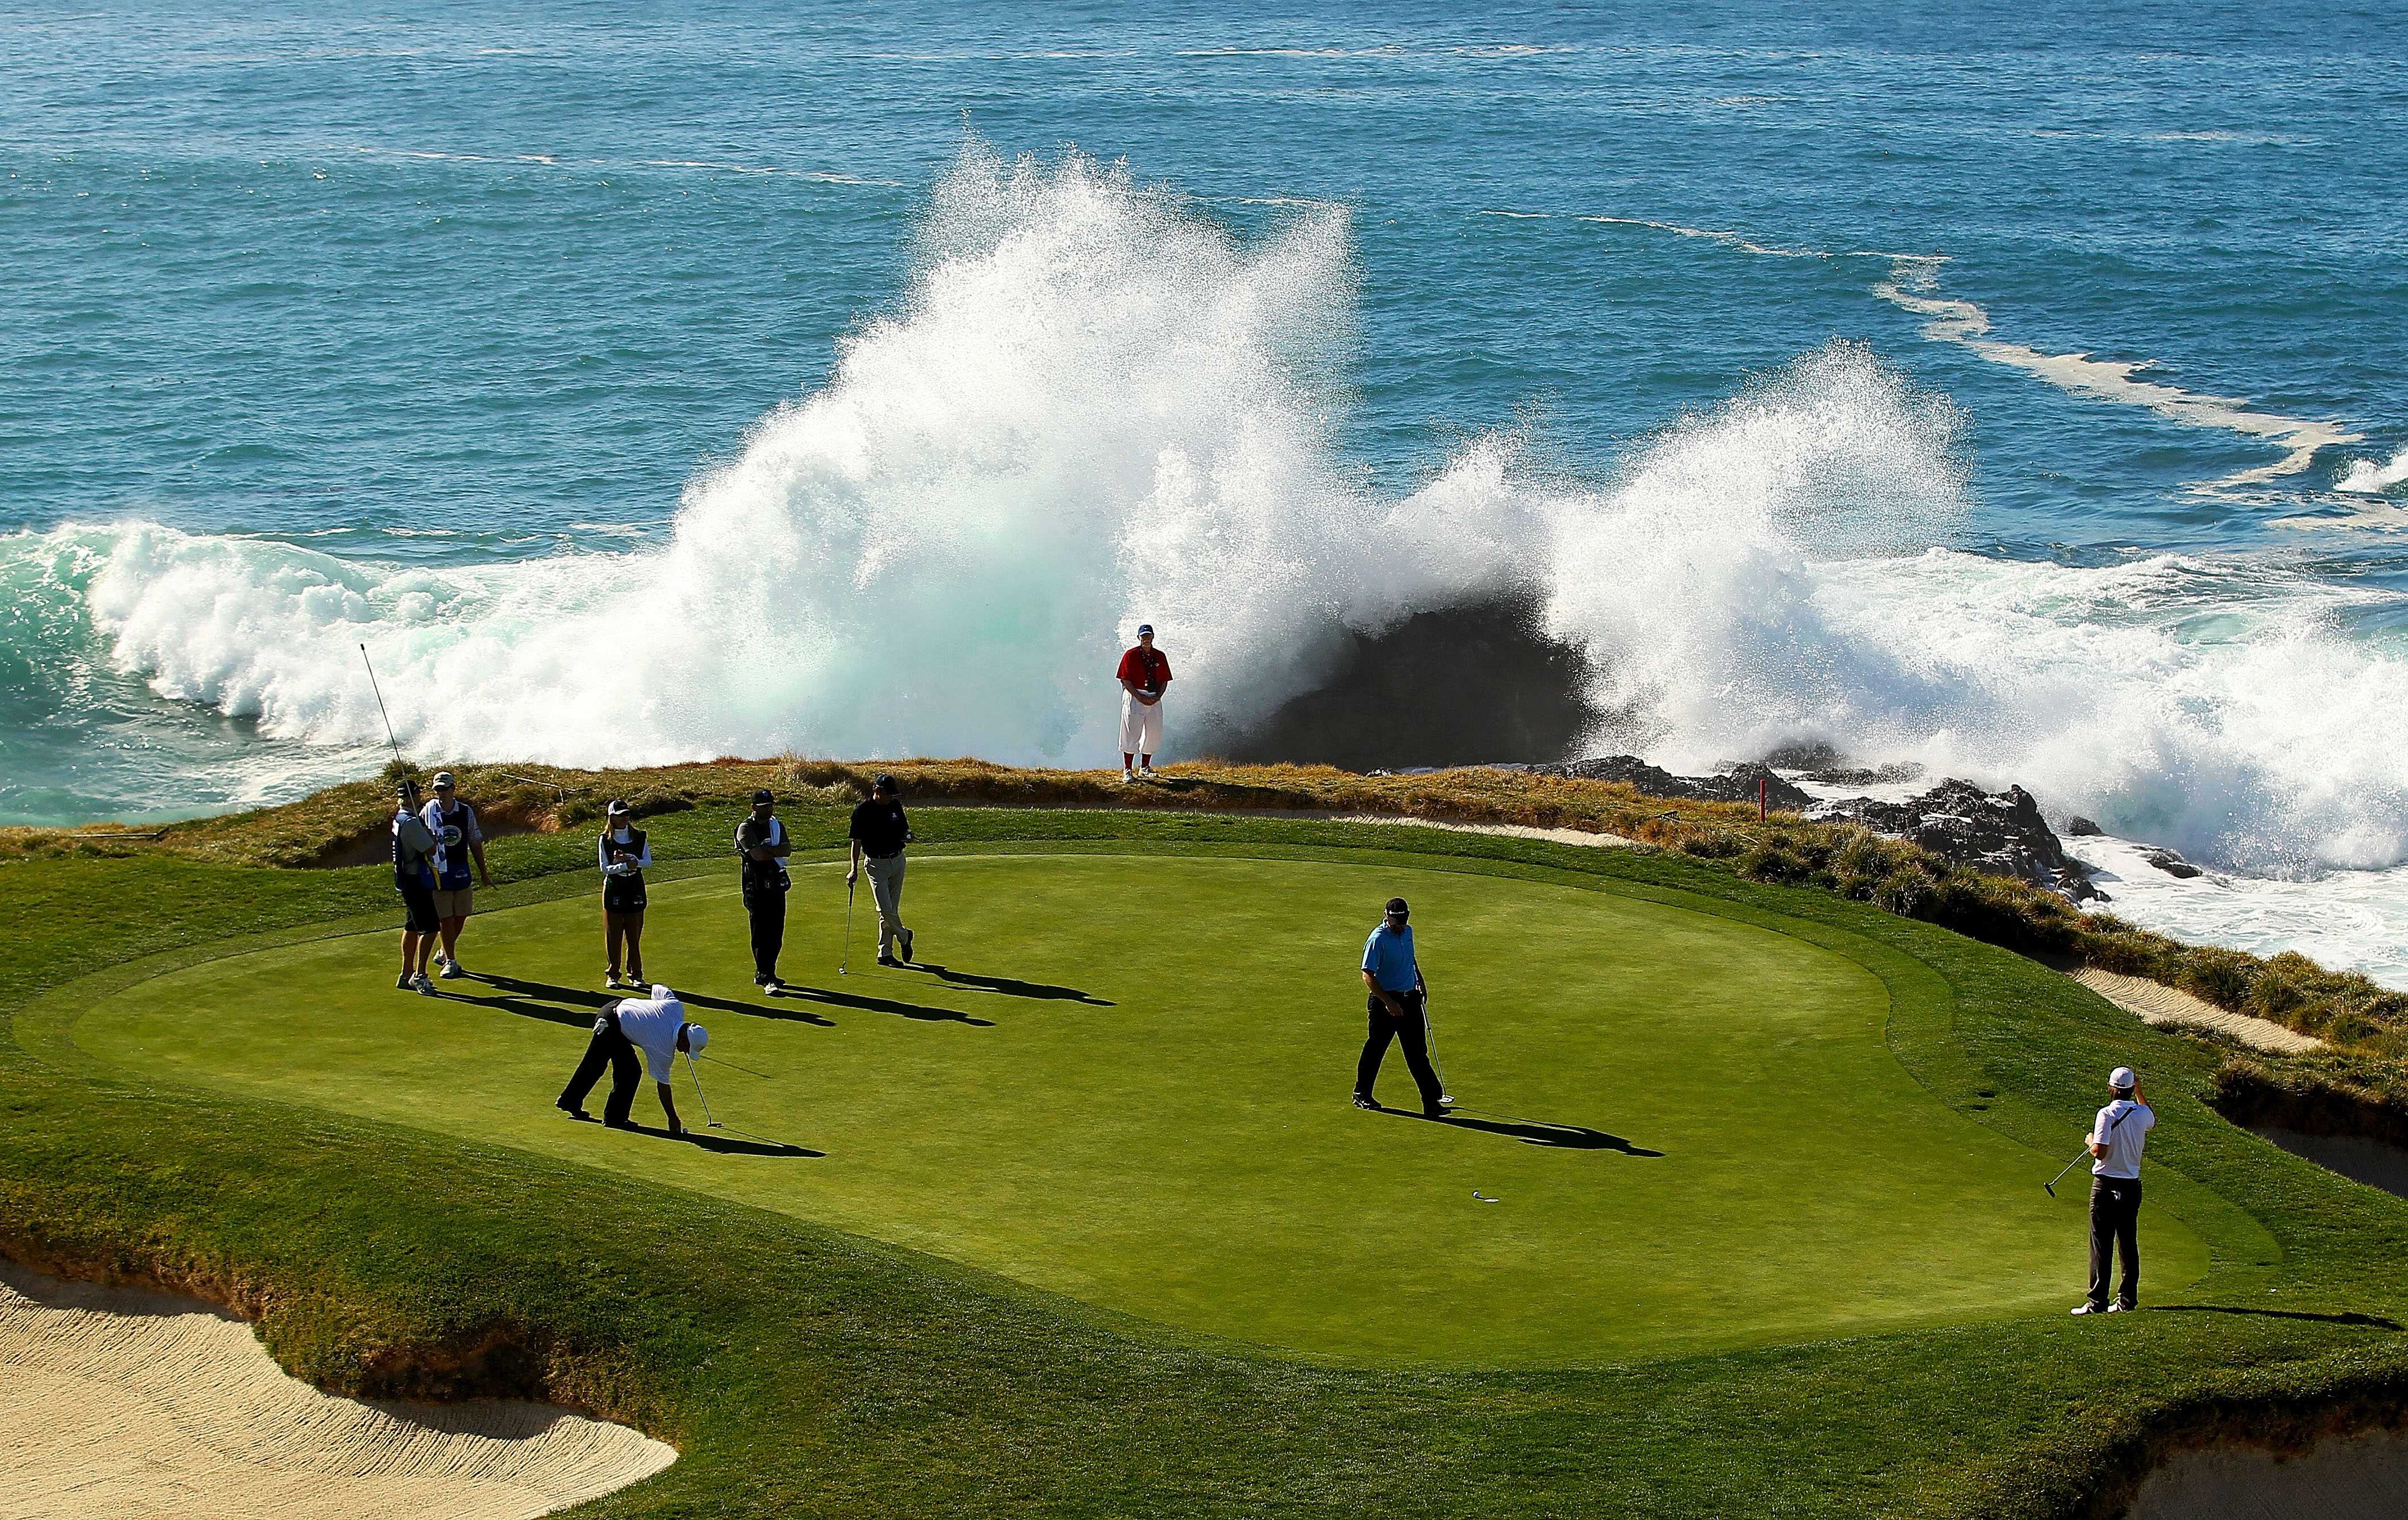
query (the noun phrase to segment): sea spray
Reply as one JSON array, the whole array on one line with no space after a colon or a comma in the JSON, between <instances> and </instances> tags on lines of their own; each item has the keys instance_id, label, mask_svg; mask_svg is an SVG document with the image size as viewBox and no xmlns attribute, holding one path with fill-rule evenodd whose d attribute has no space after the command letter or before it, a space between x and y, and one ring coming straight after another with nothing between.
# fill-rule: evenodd
<instances>
[{"instance_id":1,"label":"sea spray","mask_svg":"<svg viewBox=\"0 0 2408 1520\"><path fill-rule=\"evenodd\" d=\"M1345 212L1311 205L1259 240L1239 239L1173 194L1082 157L1007 162L972 144L932 194L904 299L849 337L826 384L760 420L735 458L689 485L665 544L461 567L394 567L252 537L189 535L147 523L58 528L0 540L0 571L40 583L27 678L69 709L100 675L132 674L161 695L247 720L265 739L351 761L381 738L353 644L369 643L406 744L424 753L626 765L737 753L977 753L1010 761L1112 762L1112 656L1140 617L1159 624L1180 676L1171 735L1211 714L1240 724L1312 688L1334 629L1377 634L1417 610L1512 598L1539 606L1547 634L1580 652L1596 739L1690 767L1820 738L1868 762L1909 758L1986 782L2022 781L2049 804L2216 863L2295 874L2408 859L2401 753L2408 753L2408 666L2332 628L2352 594L2272 557L2149 556L2101 566L2003 561L1964 548L1969 468L1958 409L1852 342L1819 348L1644 442L1601 484L1542 470L1513 431L1474 439L1403 498L1379 496L1334 444L1354 340L1354 263Z\"/></svg>"}]
</instances>

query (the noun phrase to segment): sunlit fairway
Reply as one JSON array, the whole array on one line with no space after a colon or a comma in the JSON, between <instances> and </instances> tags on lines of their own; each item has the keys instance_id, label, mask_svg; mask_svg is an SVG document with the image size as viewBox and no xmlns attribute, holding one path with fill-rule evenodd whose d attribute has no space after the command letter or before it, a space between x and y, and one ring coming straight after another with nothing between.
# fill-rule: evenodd
<instances>
[{"instance_id":1,"label":"sunlit fairway","mask_svg":"<svg viewBox=\"0 0 2408 1520\"><path fill-rule=\"evenodd\" d=\"M138 983L92 1007L72 1035L106 1065L533 1150L837 1226L1182 1330L1361 1364L1545 1367L2060 1310L2080 1285L2077 1210L2038 1187L2059 1164L1944 1106L1914 1081L1886 1043L1895 988L1934 978L1919 962L1839 929L1598 878L1468 874L1424 856L1380 864L1183 853L1076 853L1016 847L915 859L908 894L924 968L874 968L866 883L846 978L838 975L845 902L839 865L798 863L784 963L794 997L754 991L734 881L710 875L654 886L646 969L681 991L714 1038L699 1073L722 1128L697 1145L572 1123L551 1107L603 994L598 907L582 896L478 916L440 1000L394 990L391 932L327 938L209 962ZM1355 960L1383 897L1412 898L1455 1120L1355 1111L1346 1100L1364 1016ZM2171 1294L2206 1271L2206 1247L2161 1209L2148 1226L2150 1284ZM1381 1096L1411 1110L1411 1080L1392 1052ZM681 1077L680 1110L700 1132L704 1110ZM661 1123L648 1081L636 1117Z\"/></svg>"}]
</instances>

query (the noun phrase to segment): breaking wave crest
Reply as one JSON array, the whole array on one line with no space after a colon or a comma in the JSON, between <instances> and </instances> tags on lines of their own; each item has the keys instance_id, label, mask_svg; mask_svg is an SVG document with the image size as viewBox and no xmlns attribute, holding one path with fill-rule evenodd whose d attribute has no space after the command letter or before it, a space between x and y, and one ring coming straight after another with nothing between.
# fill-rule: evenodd
<instances>
[{"instance_id":1,"label":"breaking wave crest","mask_svg":"<svg viewBox=\"0 0 2408 1520\"><path fill-rule=\"evenodd\" d=\"M1511 430L1471 442L1408 496L1383 497L1333 441L1348 389L1356 271L1345 211L1311 205L1261 241L1240 240L1176 196L1082 157L1006 162L973 144L933 193L906 298L850 337L825 386L763 417L734 459L694 480L662 544L454 568L394 567L253 538L189 535L148 522L0 539L7 583L39 581L49 648L9 679L67 684L76 659L141 678L159 695L252 719L266 738L353 756L383 733L355 645L373 652L403 742L423 754L630 765L738 753L973 753L1019 762L1111 763L1115 656L1140 618L1158 624L1179 673L1172 732L1240 729L1312 689L1343 630L1374 636L1429 609L1516 601L1580 661L1594 744L1694 767L1802 739L2035 789L2053 809L2268 872L2387 865L2408 858L2408 664L2332 631L2348 593L2271 563L2160 556L2097 569L2003 561L1959 550L1969 475L1958 412L1856 345L1835 341L1639 445L1611 480L1565 480Z\"/></svg>"}]
</instances>

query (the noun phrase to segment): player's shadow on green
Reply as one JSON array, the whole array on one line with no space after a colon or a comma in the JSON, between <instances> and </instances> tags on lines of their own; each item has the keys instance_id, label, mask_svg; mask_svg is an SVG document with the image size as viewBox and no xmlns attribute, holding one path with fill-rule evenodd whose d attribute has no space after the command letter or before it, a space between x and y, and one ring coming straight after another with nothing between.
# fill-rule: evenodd
<instances>
[{"instance_id":1,"label":"player's shadow on green","mask_svg":"<svg viewBox=\"0 0 2408 1520\"><path fill-rule=\"evenodd\" d=\"M2211 1313L2314 1322L2400 1331L2404 1327L2391 1319L2354 1312L2322 1312L2231 1306L2192 1304L2147 1305L2148 1312Z\"/></svg>"},{"instance_id":2,"label":"player's shadow on green","mask_svg":"<svg viewBox=\"0 0 2408 1520\"><path fill-rule=\"evenodd\" d=\"M618 999L618 995L568 987L489 973L477 973L474 979L512 993L579 1005L595 1010ZM809 1013L696 993L680 993L680 999L689 1006L833 1027L832 1021ZM525 1001L523 997L489 998L458 993L442 993L461 1000L503 1008L552 1022L591 1025L591 1015L578 1016Z\"/></svg>"},{"instance_id":3,"label":"player's shadow on green","mask_svg":"<svg viewBox=\"0 0 2408 1520\"><path fill-rule=\"evenodd\" d=\"M453 991L439 991L437 996L441 998L493 1009L580 1029L589 1029L595 1021L591 1011L582 1011L553 1006L526 997L514 996L486 997Z\"/></svg>"},{"instance_id":4,"label":"player's shadow on green","mask_svg":"<svg viewBox=\"0 0 2408 1520\"><path fill-rule=\"evenodd\" d=\"M1570 1150L1609 1151L1638 1157L1661 1157L1662 1152L1638 1146L1627 1139L1585 1126L1500 1115L1489 1118L1473 1117L1459 1108L1444 1115L1429 1116L1404 1110L1384 1109L1381 1111L1437 1125L1507 1137L1530 1145Z\"/></svg>"},{"instance_id":5,"label":"player's shadow on green","mask_svg":"<svg viewBox=\"0 0 2408 1520\"><path fill-rule=\"evenodd\" d=\"M681 1135L671 1135L665 1127L632 1124L618 1126L624 1132L639 1134L652 1138L690 1144L715 1154L793 1158L824 1158L824 1152L755 1137L739 1139L689 1127Z\"/></svg>"},{"instance_id":6,"label":"player's shadow on green","mask_svg":"<svg viewBox=\"0 0 2408 1520\"><path fill-rule=\"evenodd\" d=\"M1071 1001L1089 1006L1112 1007L1113 1003L1073 987L954 970L939 963L913 962L905 968L929 972L948 985L1025 998Z\"/></svg>"},{"instance_id":7,"label":"player's shadow on green","mask_svg":"<svg viewBox=\"0 0 2408 1520\"><path fill-rule=\"evenodd\" d=\"M780 998L790 998L866 1011L886 1013L920 1022L952 1022L981 1028L995 1027L993 1022L955 1011L877 997L844 993L789 982L768 995ZM830 1022L808 1012L758 1008L742 1004L744 1010L773 1018L797 1019L824 1025Z\"/></svg>"}]
</instances>

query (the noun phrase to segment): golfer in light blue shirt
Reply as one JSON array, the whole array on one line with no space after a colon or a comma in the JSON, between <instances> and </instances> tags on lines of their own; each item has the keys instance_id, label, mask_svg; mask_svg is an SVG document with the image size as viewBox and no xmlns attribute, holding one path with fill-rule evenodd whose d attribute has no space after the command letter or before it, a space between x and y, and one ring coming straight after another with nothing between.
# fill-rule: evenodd
<instances>
[{"instance_id":1,"label":"golfer in light blue shirt","mask_svg":"<svg viewBox=\"0 0 2408 1520\"><path fill-rule=\"evenodd\" d=\"M1417 963L1406 900L1398 896L1387 901L1383 921L1367 939L1361 968L1367 992L1368 1035L1359 1058L1353 1100L1357 1109L1379 1110L1373 1090L1389 1041L1398 1041L1418 1088L1424 1117L1436 1118L1445 1115L1444 1089L1429 1057L1424 1008L1426 989Z\"/></svg>"}]
</instances>

